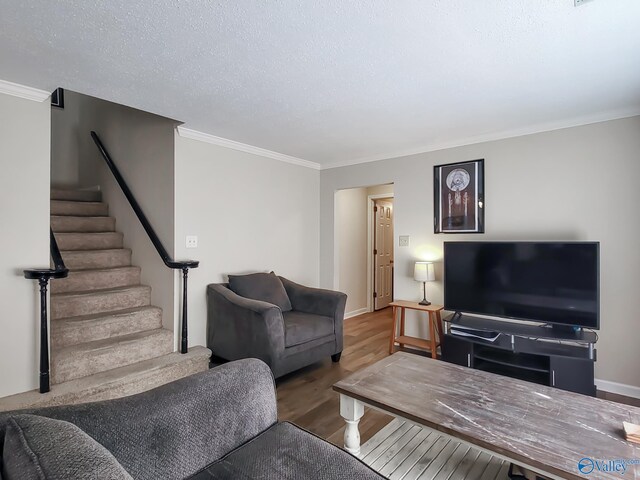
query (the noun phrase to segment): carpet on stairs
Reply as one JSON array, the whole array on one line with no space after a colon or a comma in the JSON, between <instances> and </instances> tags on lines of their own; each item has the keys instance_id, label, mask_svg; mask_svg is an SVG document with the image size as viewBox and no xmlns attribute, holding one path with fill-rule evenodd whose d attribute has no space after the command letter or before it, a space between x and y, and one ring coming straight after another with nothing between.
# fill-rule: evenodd
<instances>
[{"instance_id":1,"label":"carpet on stairs","mask_svg":"<svg viewBox=\"0 0 640 480\"><path fill-rule=\"evenodd\" d=\"M50 289L50 358L51 392L40 394L36 391L0 398L0 411L33 406L45 406L101 400L137 393L209 368L210 351L203 347L192 347L186 355L175 352L174 329L164 329L162 323L162 310L151 304L151 287L141 284L141 268L132 264L132 251L124 246L123 233L115 231L116 219L110 216L108 205L103 202L99 190L55 190L51 191L51 227L66 266L70 271L68 278L52 281Z\"/></svg>"}]
</instances>

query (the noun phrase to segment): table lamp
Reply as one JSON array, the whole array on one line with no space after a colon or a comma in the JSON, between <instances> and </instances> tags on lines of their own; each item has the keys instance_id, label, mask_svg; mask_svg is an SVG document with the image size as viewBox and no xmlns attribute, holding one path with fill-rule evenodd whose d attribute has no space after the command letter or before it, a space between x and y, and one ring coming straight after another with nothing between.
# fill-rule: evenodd
<instances>
[{"instance_id":1,"label":"table lamp","mask_svg":"<svg viewBox=\"0 0 640 480\"><path fill-rule=\"evenodd\" d=\"M417 281L423 282L423 300L418 303L421 305L430 305L431 303L426 298L426 282L431 281L435 281L435 277L434 264L431 262L416 262L414 269L414 279Z\"/></svg>"}]
</instances>

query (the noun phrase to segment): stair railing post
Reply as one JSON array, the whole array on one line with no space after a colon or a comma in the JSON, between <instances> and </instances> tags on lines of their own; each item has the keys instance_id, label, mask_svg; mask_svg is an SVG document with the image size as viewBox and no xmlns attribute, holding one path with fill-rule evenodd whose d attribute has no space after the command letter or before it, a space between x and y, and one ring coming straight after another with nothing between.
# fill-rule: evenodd
<instances>
[{"instance_id":1,"label":"stair railing post","mask_svg":"<svg viewBox=\"0 0 640 480\"><path fill-rule=\"evenodd\" d=\"M183 297L182 320L181 345L181 353L184 354L188 353L188 306L187 297L188 275L189 267L182 267L183 277Z\"/></svg>"},{"instance_id":2,"label":"stair railing post","mask_svg":"<svg viewBox=\"0 0 640 480\"><path fill-rule=\"evenodd\" d=\"M23 270L24 278L31 280L38 280L40 293L40 358L39 389L40 393L46 393L50 391L49 339L48 330L47 291L48 284L50 279L57 279L66 278L69 272L64 263L52 230L50 228L50 245L51 255L55 268L53 269L46 268L28 269Z\"/></svg>"},{"instance_id":3,"label":"stair railing post","mask_svg":"<svg viewBox=\"0 0 640 480\"><path fill-rule=\"evenodd\" d=\"M48 347L48 322L47 299L47 288L49 279L46 275L39 278L40 296L40 376L39 381L40 385L39 389L40 393L45 393L50 391L49 354Z\"/></svg>"}]
</instances>

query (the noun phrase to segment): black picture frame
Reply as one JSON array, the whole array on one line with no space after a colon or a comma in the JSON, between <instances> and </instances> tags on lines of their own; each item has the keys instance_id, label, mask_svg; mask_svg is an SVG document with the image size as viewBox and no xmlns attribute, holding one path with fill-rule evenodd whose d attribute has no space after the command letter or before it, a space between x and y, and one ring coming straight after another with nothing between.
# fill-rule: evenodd
<instances>
[{"instance_id":1,"label":"black picture frame","mask_svg":"<svg viewBox=\"0 0 640 480\"><path fill-rule=\"evenodd\" d=\"M434 166L434 233L463 234L485 233L484 218L485 206L484 193L484 159L438 165Z\"/></svg>"},{"instance_id":2,"label":"black picture frame","mask_svg":"<svg viewBox=\"0 0 640 480\"><path fill-rule=\"evenodd\" d=\"M52 107L56 107L62 109L64 109L64 89L62 88L58 88L52 92L51 99L51 105Z\"/></svg>"}]
</instances>

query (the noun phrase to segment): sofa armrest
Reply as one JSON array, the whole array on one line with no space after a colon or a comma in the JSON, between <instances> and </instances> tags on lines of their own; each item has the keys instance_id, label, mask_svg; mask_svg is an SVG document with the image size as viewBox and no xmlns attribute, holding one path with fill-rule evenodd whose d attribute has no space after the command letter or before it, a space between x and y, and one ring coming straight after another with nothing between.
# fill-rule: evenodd
<instances>
[{"instance_id":1,"label":"sofa armrest","mask_svg":"<svg viewBox=\"0 0 640 480\"><path fill-rule=\"evenodd\" d=\"M304 286L291 281L283 277L279 277L283 284L292 303L293 310L309 313L327 316L342 320L344 316L344 311L347 297L344 293L335 291Z\"/></svg>"},{"instance_id":2,"label":"sofa armrest","mask_svg":"<svg viewBox=\"0 0 640 480\"><path fill-rule=\"evenodd\" d=\"M261 359L272 366L279 352L284 351L285 337L284 322L281 309L277 306L266 302L250 299L237 295L224 284L210 284L207 288L208 316L207 321L207 345L216 355L228 360L234 360L250 356Z\"/></svg>"},{"instance_id":3,"label":"sofa armrest","mask_svg":"<svg viewBox=\"0 0 640 480\"><path fill-rule=\"evenodd\" d=\"M228 288L227 284L210 284L207 288L209 293L213 293L218 295L227 302L240 309L246 309L258 314L263 315L267 314L270 310L281 310L277 305L262 301L240 296Z\"/></svg>"},{"instance_id":4,"label":"sofa armrest","mask_svg":"<svg viewBox=\"0 0 640 480\"><path fill-rule=\"evenodd\" d=\"M225 364L205 372L181 379L146 392L118 399L86 404L46 408L20 412L34 414L72 422L109 450L122 465L136 479L182 479L192 475L267 429L277 421L276 397L273 376L267 365L256 359L247 359ZM12 412L0 414L0 434L4 435L4 425Z\"/></svg>"}]
</instances>

